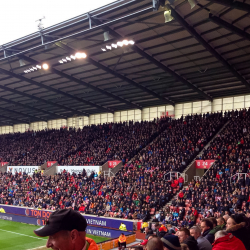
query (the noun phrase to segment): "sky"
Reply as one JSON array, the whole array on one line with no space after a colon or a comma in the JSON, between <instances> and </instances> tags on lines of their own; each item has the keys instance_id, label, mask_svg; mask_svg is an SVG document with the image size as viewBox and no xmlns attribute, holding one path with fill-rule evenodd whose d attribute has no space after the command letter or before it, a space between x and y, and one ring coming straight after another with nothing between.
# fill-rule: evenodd
<instances>
[{"instance_id":1,"label":"sky","mask_svg":"<svg viewBox=\"0 0 250 250\"><path fill-rule=\"evenodd\" d=\"M44 0L40 1L32 0L2 0L1 3L0 28L0 45L7 43L22 37L38 31L38 24L37 20L45 16L45 18L43 21L43 26L46 28L61 22L85 13L98 8L107 4L114 2L114 0L66 0Z\"/></svg>"}]
</instances>

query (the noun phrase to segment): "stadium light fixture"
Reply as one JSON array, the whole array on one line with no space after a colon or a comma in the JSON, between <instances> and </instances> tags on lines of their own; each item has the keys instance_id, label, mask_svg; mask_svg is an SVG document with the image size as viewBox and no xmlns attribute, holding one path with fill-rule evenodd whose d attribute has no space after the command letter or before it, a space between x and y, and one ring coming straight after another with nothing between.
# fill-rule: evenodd
<instances>
[{"instance_id":1,"label":"stadium light fixture","mask_svg":"<svg viewBox=\"0 0 250 250\"><path fill-rule=\"evenodd\" d=\"M42 66L42 67L44 70L48 70L49 69L49 65L46 63L45 62Z\"/></svg>"},{"instance_id":2,"label":"stadium light fixture","mask_svg":"<svg viewBox=\"0 0 250 250\"><path fill-rule=\"evenodd\" d=\"M83 52L78 52L74 55L66 56L66 57L59 60L58 62L61 64L72 61L72 60L81 59L85 59L87 56L87 54Z\"/></svg>"},{"instance_id":3,"label":"stadium light fixture","mask_svg":"<svg viewBox=\"0 0 250 250\"><path fill-rule=\"evenodd\" d=\"M167 23L173 20L174 19L171 14L171 9L168 9L165 11L164 12L165 23Z\"/></svg>"},{"instance_id":4,"label":"stadium light fixture","mask_svg":"<svg viewBox=\"0 0 250 250\"><path fill-rule=\"evenodd\" d=\"M188 0L188 1L190 5L192 10L198 3L197 0Z\"/></svg>"},{"instance_id":5,"label":"stadium light fixture","mask_svg":"<svg viewBox=\"0 0 250 250\"><path fill-rule=\"evenodd\" d=\"M113 43L110 45L106 45L106 48L102 48L100 49L104 52L114 49L112 48L117 49L119 47L127 46L132 45L136 44L135 43L133 40L129 40L125 39L122 41L118 41L117 43Z\"/></svg>"}]
</instances>

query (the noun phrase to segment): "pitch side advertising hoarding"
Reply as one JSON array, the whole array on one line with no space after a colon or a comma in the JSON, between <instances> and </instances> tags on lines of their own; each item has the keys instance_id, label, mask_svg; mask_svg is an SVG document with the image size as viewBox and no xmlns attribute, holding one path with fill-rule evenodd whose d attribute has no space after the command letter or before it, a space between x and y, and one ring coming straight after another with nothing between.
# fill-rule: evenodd
<instances>
[{"instance_id":1,"label":"pitch side advertising hoarding","mask_svg":"<svg viewBox=\"0 0 250 250\"><path fill-rule=\"evenodd\" d=\"M41 226L44 226L45 224L45 220L32 217L28 217L6 213L0 213L0 219L11 221L19 222L24 223ZM86 231L87 234L89 234L97 236L101 236L111 238L117 238L120 236L121 232L120 230L109 229L105 228L90 226L88 224ZM132 234L129 232L122 232L126 235Z\"/></svg>"},{"instance_id":2,"label":"pitch side advertising hoarding","mask_svg":"<svg viewBox=\"0 0 250 250\"><path fill-rule=\"evenodd\" d=\"M100 173L100 166L57 166L57 173L61 173L65 170L71 174L75 173L77 174L82 173L83 169L85 169L87 173L88 177L93 171L98 174Z\"/></svg>"},{"instance_id":3,"label":"pitch side advertising hoarding","mask_svg":"<svg viewBox=\"0 0 250 250\"><path fill-rule=\"evenodd\" d=\"M24 173L24 172L28 174L29 175L34 175L32 174L36 171L34 170L38 170L39 166L8 166L7 168L7 172L12 172L12 174L15 174L16 172L18 173L20 172Z\"/></svg>"},{"instance_id":4,"label":"pitch side advertising hoarding","mask_svg":"<svg viewBox=\"0 0 250 250\"><path fill-rule=\"evenodd\" d=\"M37 219L48 219L50 215L53 211L46 210L30 209L32 208L14 206L4 205L0 204L0 215L7 213L8 214L20 215L23 217L33 217ZM121 222L125 224L128 231L133 231L133 221L129 220L110 218L100 217L92 215L87 215L83 214L87 221L87 224L91 226L103 227L108 228L119 229Z\"/></svg>"}]
</instances>

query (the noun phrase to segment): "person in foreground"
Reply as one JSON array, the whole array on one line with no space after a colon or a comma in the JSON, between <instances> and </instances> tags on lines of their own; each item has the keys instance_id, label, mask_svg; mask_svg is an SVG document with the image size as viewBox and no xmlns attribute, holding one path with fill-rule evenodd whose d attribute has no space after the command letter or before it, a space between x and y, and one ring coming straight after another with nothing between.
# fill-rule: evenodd
<instances>
[{"instance_id":1,"label":"person in foreground","mask_svg":"<svg viewBox=\"0 0 250 250\"><path fill-rule=\"evenodd\" d=\"M228 250L226 249L235 250L247 250L242 242L242 241L237 238L230 233L228 233L224 230L222 230L215 233L215 241L213 244L213 250Z\"/></svg>"},{"instance_id":2,"label":"person in foreground","mask_svg":"<svg viewBox=\"0 0 250 250\"><path fill-rule=\"evenodd\" d=\"M64 209L53 212L44 226L33 231L37 236L44 237L48 236L49 237L47 241L46 247L58 250L98 250L98 247L94 240L86 237L86 231L87 223L85 218L78 212L71 209Z\"/></svg>"}]
</instances>

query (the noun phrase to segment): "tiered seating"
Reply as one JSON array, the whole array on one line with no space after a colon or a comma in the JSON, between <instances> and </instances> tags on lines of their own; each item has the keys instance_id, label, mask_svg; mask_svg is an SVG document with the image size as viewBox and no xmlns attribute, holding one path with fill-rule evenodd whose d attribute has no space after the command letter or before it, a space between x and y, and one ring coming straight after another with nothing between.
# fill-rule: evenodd
<instances>
[{"instance_id":1,"label":"tiered seating","mask_svg":"<svg viewBox=\"0 0 250 250\"><path fill-rule=\"evenodd\" d=\"M93 173L88 178L85 171L79 175L70 175L66 173L55 176L47 177L36 174L31 176L6 173L0 175L0 191L2 191L0 202L5 204L26 206L44 209L54 209L72 207L76 210L86 213L123 218L146 220L156 211L160 211L167 201L171 199L179 187L179 180L164 181L164 176L169 170L182 171L188 164L223 125L227 119L222 117L221 112L216 114L198 115L190 116L172 121L165 119L158 121L119 125L113 127L109 125L87 127L78 131L63 131L55 132L57 138L65 138L59 141L59 145L64 145L64 142L73 140L71 134L78 137L76 148L83 140L92 149L100 136L99 145L102 146L102 141L107 142L105 147L110 148L110 156L104 155L110 157L123 149L126 156L122 155L124 158L131 157L142 147L159 134L156 140L139 153L131 163L127 163L114 177L105 177L101 174L96 180ZM76 161L72 161L72 165L82 161L81 156L85 151L81 149L77 154L70 153L67 161L78 154ZM98 161L103 159L95 156ZM53 146L57 142L51 142ZM160 134L164 128L166 129Z\"/></svg>"},{"instance_id":2,"label":"tiered seating","mask_svg":"<svg viewBox=\"0 0 250 250\"><path fill-rule=\"evenodd\" d=\"M180 205L180 202L185 203L186 209L191 209L200 213L196 217L196 221L198 224L201 218L218 217L228 214L244 213L249 215L250 207L250 194L249 189L250 181L249 177L250 173L249 163L250 157L249 131L248 130L250 123L250 109L246 110L234 111L223 114L230 118L230 122L211 144L210 146L199 159L216 159L216 161L212 167L207 171L201 181L191 181L187 189L183 190L183 199L178 198L171 203L174 205ZM183 225L183 221L179 220L179 225Z\"/></svg>"}]
</instances>

